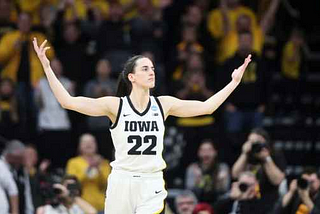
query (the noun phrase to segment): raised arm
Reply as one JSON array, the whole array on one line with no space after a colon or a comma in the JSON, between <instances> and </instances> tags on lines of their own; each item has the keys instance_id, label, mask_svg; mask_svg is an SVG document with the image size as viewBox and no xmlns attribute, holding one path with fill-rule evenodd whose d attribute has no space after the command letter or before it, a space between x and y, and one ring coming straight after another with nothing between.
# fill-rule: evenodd
<instances>
[{"instance_id":1,"label":"raised arm","mask_svg":"<svg viewBox=\"0 0 320 214\"><path fill-rule=\"evenodd\" d=\"M119 104L119 98L115 97L104 97L95 99L84 97L74 97L70 95L57 78L52 70L50 66L50 62L46 56L46 51L51 47L45 47L46 41L43 42L39 47L37 43L37 39L35 37L33 41L34 48L42 65L49 83L50 87L61 106L66 109L72 110L91 116L108 116L113 123L116 117Z\"/></svg>"},{"instance_id":2,"label":"raised arm","mask_svg":"<svg viewBox=\"0 0 320 214\"><path fill-rule=\"evenodd\" d=\"M270 5L267 11L264 15L260 23L261 28L264 34L267 34L268 32L271 28L273 24L276 12L277 12L279 6L280 0L272 0Z\"/></svg>"},{"instance_id":3,"label":"raised arm","mask_svg":"<svg viewBox=\"0 0 320 214\"><path fill-rule=\"evenodd\" d=\"M221 105L234 90L238 86L241 81L243 74L251 60L251 55L248 55L243 64L239 68L234 70L232 74L232 79L230 83L225 86L222 90L215 94L205 101L183 100L174 97L168 96L164 96L158 97L163 107L165 118L170 115L178 117L190 117L211 114Z\"/></svg>"}]
</instances>

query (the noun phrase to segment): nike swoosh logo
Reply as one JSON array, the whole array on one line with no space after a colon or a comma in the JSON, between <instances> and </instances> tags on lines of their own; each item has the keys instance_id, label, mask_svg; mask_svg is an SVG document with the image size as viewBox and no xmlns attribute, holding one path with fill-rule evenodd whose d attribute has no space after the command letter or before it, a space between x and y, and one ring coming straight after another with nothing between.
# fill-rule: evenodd
<instances>
[{"instance_id":1,"label":"nike swoosh logo","mask_svg":"<svg viewBox=\"0 0 320 214\"><path fill-rule=\"evenodd\" d=\"M130 115L131 114L123 114L124 117L126 117Z\"/></svg>"},{"instance_id":2,"label":"nike swoosh logo","mask_svg":"<svg viewBox=\"0 0 320 214\"><path fill-rule=\"evenodd\" d=\"M155 191L155 194L158 194L163 191L161 190L159 191Z\"/></svg>"}]
</instances>

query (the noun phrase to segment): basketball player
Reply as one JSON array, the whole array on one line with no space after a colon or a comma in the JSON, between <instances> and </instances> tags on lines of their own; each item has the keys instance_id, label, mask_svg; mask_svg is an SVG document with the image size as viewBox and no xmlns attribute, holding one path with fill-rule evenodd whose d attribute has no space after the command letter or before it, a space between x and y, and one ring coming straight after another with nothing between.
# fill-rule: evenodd
<instances>
[{"instance_id":1,"label":"basketball player","mask_svg":"<svg viewBox=\"0 0 320 214\"><path fill-rule=\"evenodd\" d=\"M59 102L64 108L82 113L91 116L105 116L109 117L113 124L110 129L115 149L115 160L111 163L112 171L108 179L108 184L106 196L105 209L106 214L156 214L164 213L164 201L167 195L164 185L162 170L167 166L162 158L164 130L164 120L170 115L178 117L190 117L208 114L212 114L226 99L237 86L240 82L244 72L251 59L251 54L247 57L242 65L232 73L232 79L230 83L217 93L204 102L182 100L169 96L154 97L150 95L150 89L155 86L155 69L153 63L148 58L139 55L133 57L127 61L121 74L118 89L117 96L108 96L95 99L83 97L72 97L65 89L56 77L50 66L50 63L45 54L50 47L45 47L46 41L44 41L39 48L36 37L33 42L35 50L41 62L53 93Z\"/></svg>"}]
</instances>

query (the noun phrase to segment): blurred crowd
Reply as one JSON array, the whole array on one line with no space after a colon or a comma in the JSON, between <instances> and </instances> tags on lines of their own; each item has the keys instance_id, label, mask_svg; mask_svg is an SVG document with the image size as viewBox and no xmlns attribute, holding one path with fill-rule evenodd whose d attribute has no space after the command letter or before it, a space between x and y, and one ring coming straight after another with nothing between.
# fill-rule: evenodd
<instances>
[{"instance_id":1,"label":"blurred crowd","mask_svg":"<svg viewBox=\"0 0 320 214\"><path fill-rule=\"evenodd\" d=\"M231 79L231 72L240 65L248 54L252 54L252 61L245 72L241 85L213 115L190 118L171 118L166 123L168 128L166 132L164 157L168 162L167 184L170 190L166 213L188 214L243 213L320 213L320 201L319 197L320 179L317 169L306 167L297 178L286 177L286 161L284 155L274 147L273 141L262 127L265 116L286 114L294 117L299 113L300 102L311 61L320 59L320 54L309 47L306 33L311 34L313 29L302 25L303 16L296 7L297 2L286 0L117 0L0 0L0 144L2 155L0 163L0 213L49 213L103 213L104 196L110 169L109 161L113 161L113 148L109 132L110 122L107 117L88 117L63 109L56 100L45 77L40 63L32 47L31 40L36 37L40 43L47 39L50 48L47 52L54 73L71 95L96 98L102 96L115 95L118 76L125 61L134 54L140 54L149 58L156 64L156 87L152 92L155 96L167 94L183 99L195 99L204 101L225 86ZM276 89L271 85L276 75L283 89L280 101L290 100L290 104L280 111L270 108L271 93ZM181 157L179 170L172 170L177 157ZM182 174L184 179L174 180L174 173Z\"/></svg>"}]
</instances>

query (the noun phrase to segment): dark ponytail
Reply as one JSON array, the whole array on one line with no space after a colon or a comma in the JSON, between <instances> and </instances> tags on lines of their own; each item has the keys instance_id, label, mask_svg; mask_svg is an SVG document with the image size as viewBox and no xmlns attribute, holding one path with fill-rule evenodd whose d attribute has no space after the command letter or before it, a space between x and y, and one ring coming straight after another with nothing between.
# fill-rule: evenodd
<instances>
[{"instance_id":1,"label":"dark ponytail","mask_svg":"<svg viewBox=\"0 0 320 214\"><path fill-rule=\"evenodd\" d=\"M119 74L118 81L118 83L116 95L118 97L122 97L126 96L130 94L132 89L132 84L128 78L128 74L130 73L134 73L134 69L136 65L136 61L142 58L146 58L146 57L141 55L137 55L132 57L125 63L123 71Z\"/></svg>"}]
</instances>

